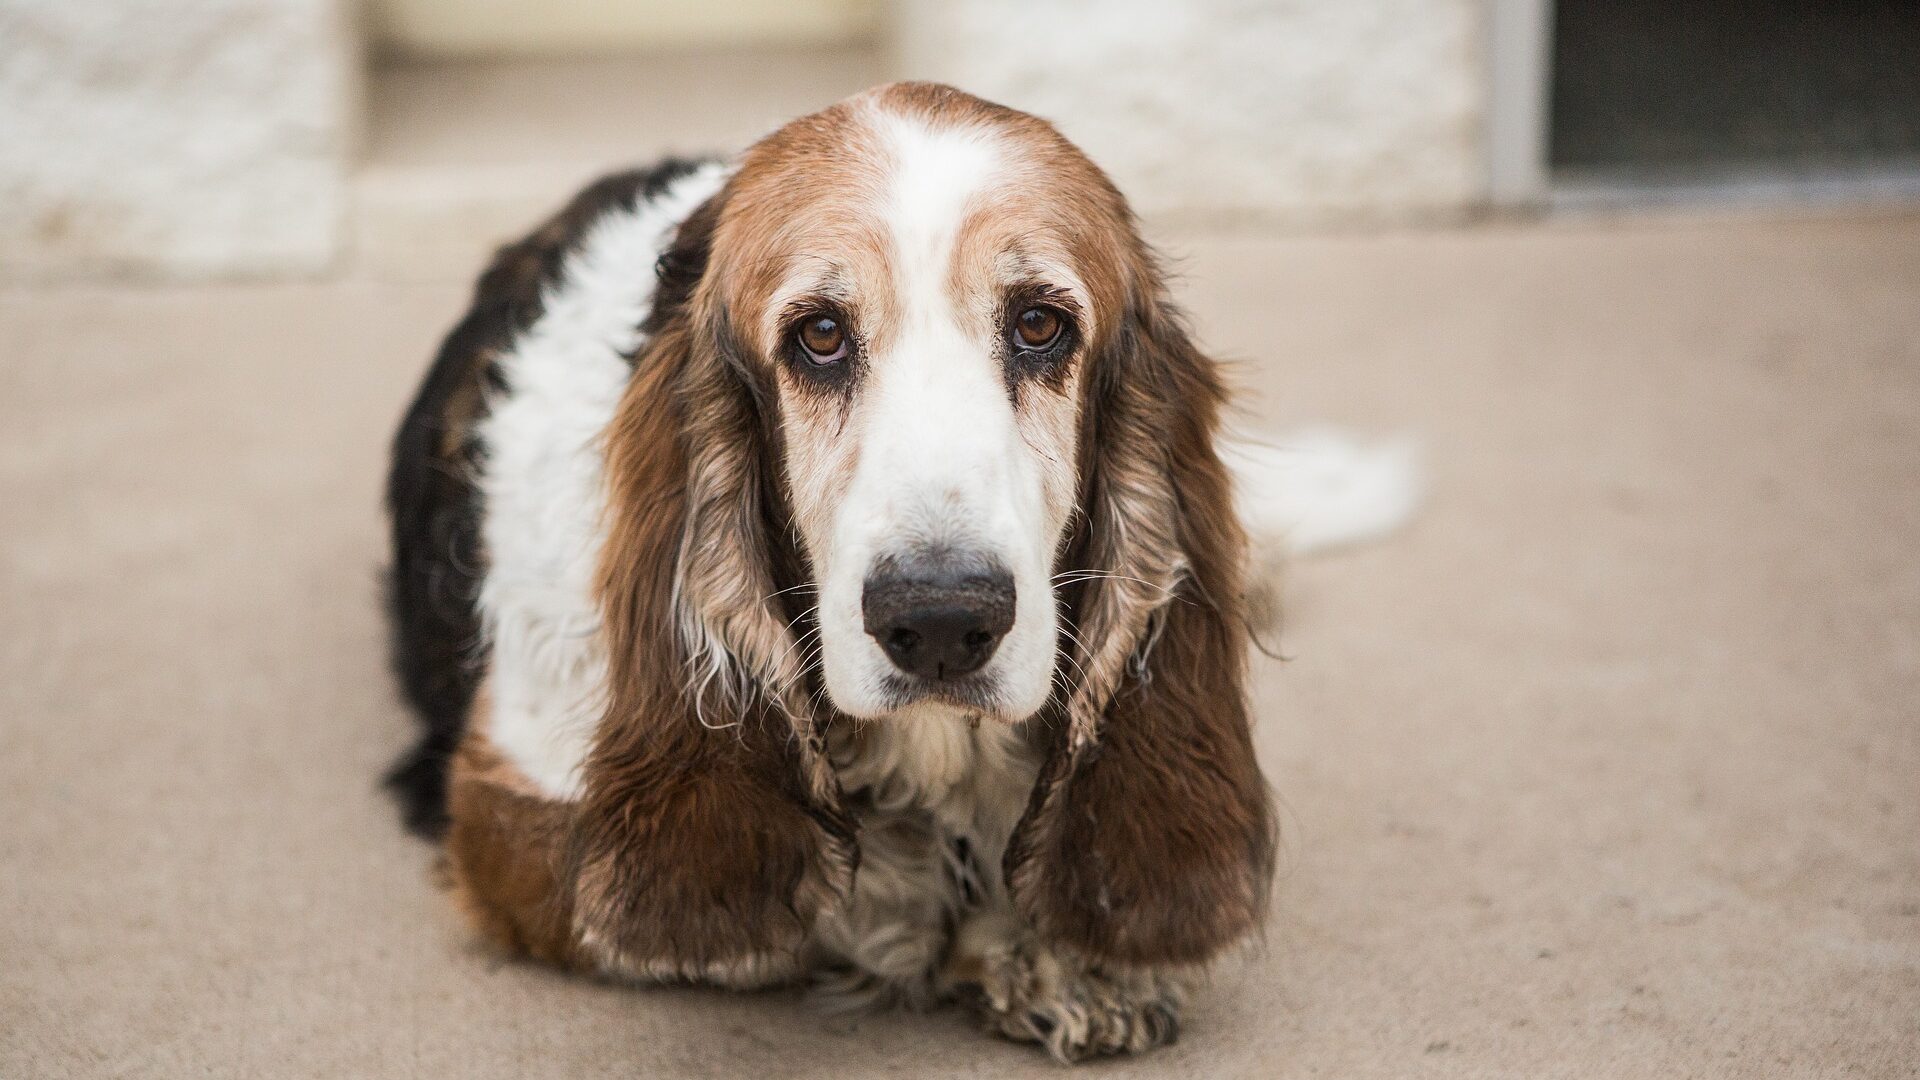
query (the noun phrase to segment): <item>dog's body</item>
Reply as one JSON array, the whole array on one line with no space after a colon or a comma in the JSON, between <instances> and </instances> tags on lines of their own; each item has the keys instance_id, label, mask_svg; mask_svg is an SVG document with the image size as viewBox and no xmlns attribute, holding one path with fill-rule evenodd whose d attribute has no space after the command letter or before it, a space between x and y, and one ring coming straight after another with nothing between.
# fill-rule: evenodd
<instances>
[{"instance_id":1,"label":"dog's body","mask_svg":"<svg viewBox=\"0 0 1920 1080\"><path fill-rule=\"evenodd\" d=\"M396 661L428 734L394 775L415 828L444 835L456 887L482 930L507 948L588 971L748 988L809 976L841 1001L970 999L995 1031L1045 1043L1059 1058L1149 1048L1175 1036L1183 977L1254 929L1264 911L1274 826L1243 710L1246 551L1214 440L1221 394L1213 365L1188 345L1116 192L1045 124L943 88L905 84L869 93L785 128L734 163L678 162L602 180L526 241L502 250L398 434L390 492Z\"/></svg>"}]
</instances>

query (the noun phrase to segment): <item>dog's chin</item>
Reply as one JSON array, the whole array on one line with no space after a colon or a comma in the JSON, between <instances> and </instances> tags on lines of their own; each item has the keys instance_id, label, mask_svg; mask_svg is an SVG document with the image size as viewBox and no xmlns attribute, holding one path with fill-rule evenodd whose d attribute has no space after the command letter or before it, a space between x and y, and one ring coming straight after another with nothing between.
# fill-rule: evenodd
<instances>
[{"instance_id":1,"label":"dog's chin","mask_svg":"<svg viewBox=\"0 0 1920 1080\"><path fill-rule=\"evenodd\" d=\"M1044 705L1046 696L1011 694L1005 679L990 668L984 672L954 680L926 680L890 669L859 680L856 692L841 694L829 675L827 693L837 710L856 719L871 720L920 717L944 714L962 714L970 719L1014 723L1027 719ZM1030 703L1022 698L1038 697Z\"/></svg>"},{"instance_id":2,"label":"dog's chin","mask_svg":"<svg viewBox=\"0 0 1920 1080\"><path fill-rule=\"evenodd\" d=\"M868 681L859 693L841 694L829 689L828 695L837 710L856 719L876 720L946 713L960 713L986 719L1018 719L1008 716L995 679L975 677L934 683L909 676L887 673Z\"/></svg>"},{"instance_id":3,"label":"dog's chin","mask_svg":"<svg viewBox=\"0 0 1920 1080\"><path fill-rule=\"evenodd\" d=\"M943 707L989 718L1001 718L1004 708L998 680L990 677L971 676L956 680L933 682L909 676L890 674L882 680L881 696L887 703L886 712L893 714Z\"/></svg>"}]
</instances>

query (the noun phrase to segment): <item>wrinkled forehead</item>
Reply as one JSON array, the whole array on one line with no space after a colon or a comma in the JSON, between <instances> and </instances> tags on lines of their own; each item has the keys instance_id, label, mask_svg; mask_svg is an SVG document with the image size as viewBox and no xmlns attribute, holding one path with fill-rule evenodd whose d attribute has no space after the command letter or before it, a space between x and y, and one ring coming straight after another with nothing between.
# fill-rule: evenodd
<instances>
[{"instance_id":1,"label":"wrinkled forehead","mask_svg":"<svg viewBox=\"0 0 1920 1080\"><path fill-rule=\"evenodd\" d=\"M715 235L712 264L728 305L747 329L768 333L793 305L829 300L854 310L870 342L915 316L914 306L941 300L962 318L1016 287L1046 287L1078 307L1096 335L1117 314L1132 229L1123 203L1105 176L1048 125L1034 118L935 87L889 87L794 122L748 151L735 178Z\"/></svg>"}]
</instances>

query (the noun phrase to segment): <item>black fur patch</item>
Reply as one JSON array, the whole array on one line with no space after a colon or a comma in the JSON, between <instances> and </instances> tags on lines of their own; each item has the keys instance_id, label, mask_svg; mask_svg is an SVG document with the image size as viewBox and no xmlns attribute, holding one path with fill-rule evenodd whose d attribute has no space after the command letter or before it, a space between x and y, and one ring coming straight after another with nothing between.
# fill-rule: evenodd
<instances>
[{"instance_id":1,"label":"black fur patch","mask_svg":"<svg viewBox=\"0 0 1920 1080\"><path fill-rule=\"evenodd\" d=\"M526 238L500 249L477 285L470 309L444 341L394 440L386 500L392 524L392 559L386 580L393 667L424 728L419 742L387 773L386 784L399 799L406 827L424 836L438 837L447 825L447 771L486 660L475 602L486 559L480 540L481 503L475 473L487 450L474 433L489 393L507 391L496 358L542 314L542 292L556 281L563 261L598 217L654 198L701 163L670 158L653 167L606 176L586 188L559 213ZM687 288L662 264L667 293Z\"/></svg>"}]
</instances>

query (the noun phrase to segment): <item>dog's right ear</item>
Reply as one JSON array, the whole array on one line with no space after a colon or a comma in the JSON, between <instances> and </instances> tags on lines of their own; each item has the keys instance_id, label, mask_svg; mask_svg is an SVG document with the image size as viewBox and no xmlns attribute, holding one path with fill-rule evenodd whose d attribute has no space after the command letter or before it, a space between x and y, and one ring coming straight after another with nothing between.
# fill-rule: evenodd
<instances>
[{"instance_id":1,"label":"dog's right ear","mask_svg":"<svg viewBox=\"0 0 1920 1080\"><path fill-rule=\"evenodd\" d=\"M599 577L609 673L609 700L584 772L572 846L573 924L580 947L604 967L635 975L755 986L798 971L797 950L814 909L849 887L856 850L818 734L796 705L799 684L775 666L793 655L791 630L776 611L768 480L777 466L748 374L726 354L725 315L705 274L725 191L690 216L660 264L661 291L647 327L652 333L606 438L609 521Z\"/></svg>"}]
</instances>

